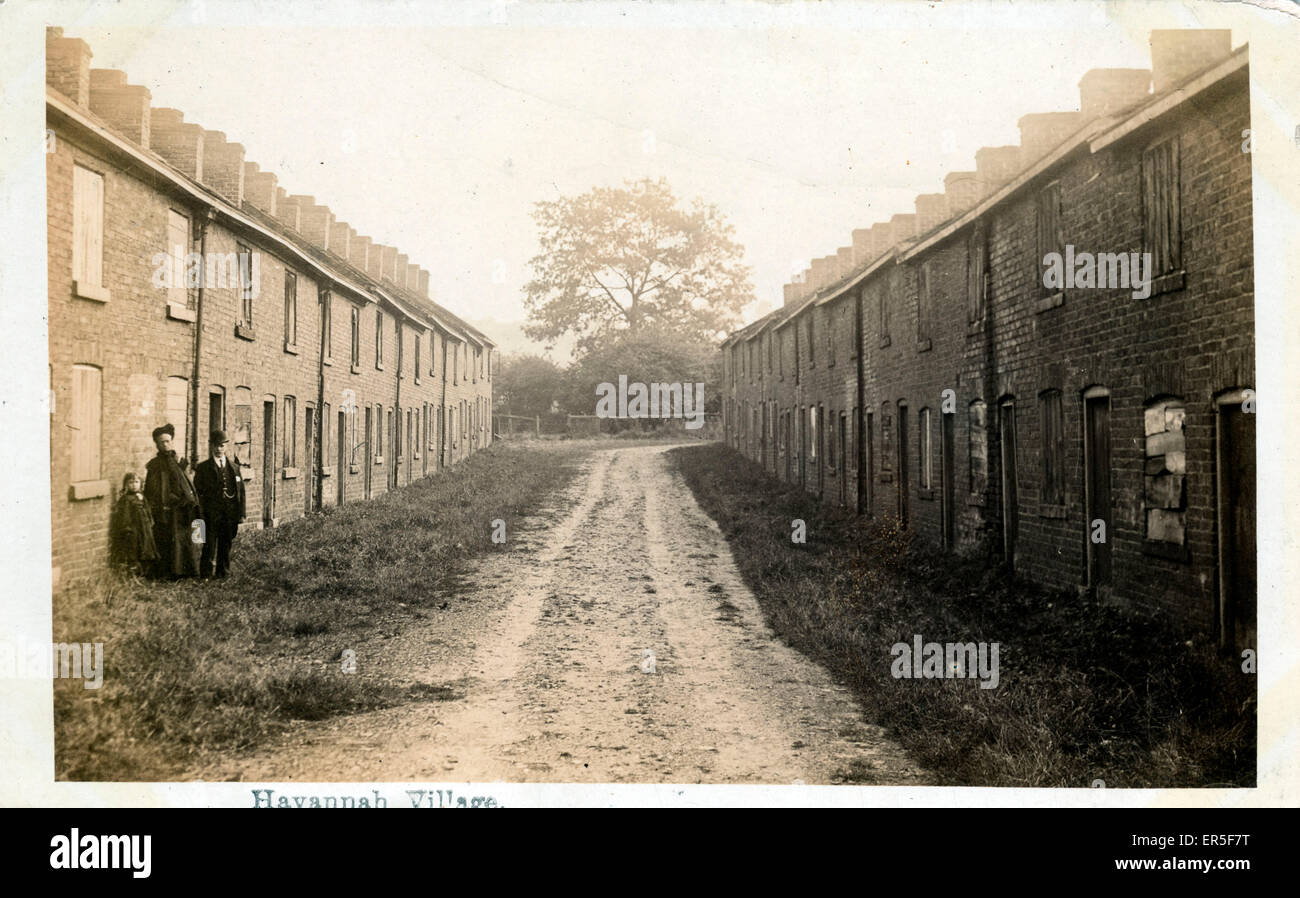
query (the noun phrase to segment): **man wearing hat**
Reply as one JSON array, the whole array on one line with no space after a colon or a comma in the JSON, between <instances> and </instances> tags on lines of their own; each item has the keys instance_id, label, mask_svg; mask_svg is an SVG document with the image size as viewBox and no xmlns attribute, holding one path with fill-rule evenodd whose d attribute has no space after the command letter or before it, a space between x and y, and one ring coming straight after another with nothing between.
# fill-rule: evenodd
<instances>
[{"instance_id":1,"label":"man wearing hat","mask_svg":"<svg viewBox=\"0 0 1300 898\"><path fill-rule=\"evenodd\" d=\"M245 486L239 471L238 460L225 457L229 442L224 430L213 430L210 437L210 457L195 468L195 485L203 511L207 539L203 546L200 567L201 577L223 579L228 575L230 550L245 514ZM213 566L215 555L215 573Z\"/></svg>"},{"instance_id":2,"label":"man wearing hat","mask_svg":"<svg viewBox=\"0 0 1300 898\"><path fill-rule=\"evenodd\" d=\"M155 544L159 555L157 572L159 576L175 578L198 575L199 545L193 540L194 522L201 516L198 496L188 474L177 460L175 451L170 446L176 430L169 423L155 429L152 434L159 453L147 463L144 495L154 519Z\"/></svg>"}]
</instances>

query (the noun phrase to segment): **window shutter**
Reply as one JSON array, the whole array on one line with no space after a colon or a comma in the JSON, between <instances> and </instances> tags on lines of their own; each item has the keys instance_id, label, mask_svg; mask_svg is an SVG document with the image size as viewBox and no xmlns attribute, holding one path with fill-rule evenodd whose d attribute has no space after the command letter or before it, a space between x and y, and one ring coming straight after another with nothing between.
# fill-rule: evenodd
<instances>
[{"instance_id":1,"label":"window shutter","mask_svg":"<svg viewBox=\"0 0 1300 898\"><path fill-rule=\"evenodd\" d=\"M79 166L74 166L73 277L85 285L100 287L103 283L102 272L103 242L102 226L103 220L103 179L101 175Z\"/></svg>"},{"instance_id":2,"label":"window shutter","mask_svg":"<svg viewBox=\"0 0 1300 898\"><path fill-rule=\"evenodd\" d=\"M74 365L73 370L71 414L72 424L72 482L96 481L100 479L101 462L100 453L101 425L101 382L102 372L96 367L84 365Z\"/></svg>"}]
</instances>

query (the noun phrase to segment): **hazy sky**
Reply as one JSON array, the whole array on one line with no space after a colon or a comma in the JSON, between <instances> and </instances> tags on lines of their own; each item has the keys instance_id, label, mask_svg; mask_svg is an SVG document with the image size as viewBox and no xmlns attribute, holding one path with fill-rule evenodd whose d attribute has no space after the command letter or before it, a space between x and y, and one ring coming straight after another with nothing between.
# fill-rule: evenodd
<instances>
[{"instance_id":1,"label":"hazy sky","mask_svg":"<svg viewBox=\"0 0 1300 898\"><path fill-rule=\"evenodd\" d=\"M945 172L972 169L978 147L1018 143L1017 118L1026 113L1078 108L1078 79L1092 67L1149 67L1148 28L1209 26L1180 7L1128 8L1122 20L1099 4L945 3L904 4L564 6L546 4L461 7L367 3L315 15L329 27L294 25L306 8L289 4L228 5L135 19L152 27L106 27L89 13L62 25L91 44L94 67L120 68L152 90L155 106L173 106L204 127L222 130L291 193L312 194L360 232L394 246L431 271L434 298L465 317L516 320L525 316L519 294L536 246L531 203L643 176L666 177L680 197L700 196L718 205L735 225L753 271L758 302L750 318L777 302L792 271L850 241L850 231L911 209L916 193L941 191ZM263 27L223 27L223 21L263 21L266 14L281 18ZM374 12L358 25L358 9Z\"/></svg>"}]
</instances>

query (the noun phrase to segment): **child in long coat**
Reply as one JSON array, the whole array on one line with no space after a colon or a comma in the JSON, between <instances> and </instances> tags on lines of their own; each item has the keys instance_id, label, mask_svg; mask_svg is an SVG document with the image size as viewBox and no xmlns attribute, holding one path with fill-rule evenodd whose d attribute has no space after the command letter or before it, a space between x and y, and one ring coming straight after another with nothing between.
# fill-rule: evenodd
<instances>
[{"instance_id":1,"label":"child in long coat","mask_svg":"<svg viewBox=\"0 0 1300 898\"><path fill-rule=\"evenodd\" d=\"M159 558L153 534L154 524L153 517L143 495L140 477L133 473L127 473L123 480L122 491L114 511L111 531L113 560L131 573L144 573Z\"/></svg>"}]
</instances>

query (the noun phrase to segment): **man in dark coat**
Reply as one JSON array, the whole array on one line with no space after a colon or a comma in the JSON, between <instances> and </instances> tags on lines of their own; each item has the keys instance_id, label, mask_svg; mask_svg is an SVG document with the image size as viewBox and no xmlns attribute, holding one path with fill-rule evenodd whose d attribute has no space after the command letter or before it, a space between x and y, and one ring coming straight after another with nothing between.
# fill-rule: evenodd
<instances>
[{"instance_id":1,"label":"man in dark coat","mask_svg":"<svg viewBox=\"0 0 1300 898\"><path fill-rule=\"evenodd\" d=\"M210 434L210 457L196 467L194 483L202 508L206 531L206 541L203 546L200 567L201 577L223 579L228 575L230 551L245 513L245 486L239 471L239 460L226 457L228 439L224 431L216 430ZM213 565L215 555L215 573Z\"/></svg>"},{"instance_id":2,"label":"man in dark coat","mask_svg":"<svg viewBox=\"0 0 1300 898\"><path fill-rule=\"evenodd\" d=\"M147 463L144 496L154 519L155 544L159 555L157 572L160 577L176 578L198 575L199 545L194 541L195 521L201 517L198 497L188 475L177 460L175 451L170 448L176 430L170 423L154 429L152 436L159 453Z\"/></svg>"}]
</instances>

